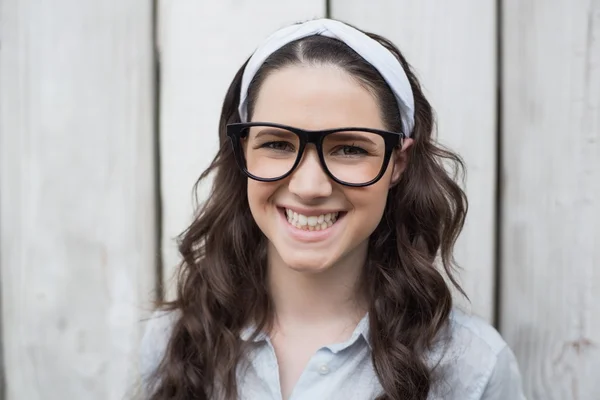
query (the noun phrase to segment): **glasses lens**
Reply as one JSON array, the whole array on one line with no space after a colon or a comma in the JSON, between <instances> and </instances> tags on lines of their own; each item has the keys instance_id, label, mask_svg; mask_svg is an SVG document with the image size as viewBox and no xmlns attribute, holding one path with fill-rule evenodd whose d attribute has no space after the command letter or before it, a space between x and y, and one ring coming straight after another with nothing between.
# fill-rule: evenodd
<instances>
[{"instance_id":1,"label":"glasses lens","mask_svg":"<svg viewBox=\"0 0 600 400\"><path fill-rule=\"evenodd\" d=\"M266 126L254 126L247 129L247 135L241 139L247 169L249 173L259 178L266 179L273 179L278 178L288 173L292 168L296 160L300 145L298 136L294 133L284 129Z\"/></svg>"},{"instance_id":2,"label":"glasses lens","mask_svg":"<svg viewBox=\"0 0 600 400\"><path fill-rule=\"evenodd\" d=\"M369 182L377 177L381 170L384 162L385 150L385 142L383 137L377 134L363 131L350 131L346 132L338 132L325 136L323 143L323 154L326 165L331 174L341 181L346 183L355 184L361 184Z\"/></svg>"}]
</instances>

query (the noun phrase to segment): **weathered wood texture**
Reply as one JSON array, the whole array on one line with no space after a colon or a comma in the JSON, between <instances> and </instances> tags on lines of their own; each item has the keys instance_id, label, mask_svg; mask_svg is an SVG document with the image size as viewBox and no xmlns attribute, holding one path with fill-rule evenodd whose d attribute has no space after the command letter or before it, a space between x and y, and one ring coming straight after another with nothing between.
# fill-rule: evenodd
<instances>
[{"instance_id":1,"label":"weathered wood texture","mask_svg":"<svg viewBox=\"0 0 600 400\"><path fill-rule=\"evenodd\" d=\"M493 318L495 227L494 223L496 178L496 71L495 0L462 0L454 2L398 0L375 1L365 0L332 0L331 12L333 17L385 36L395 43L413 66L438 117L438 137L440 142L456 151L464 158L467 168L466 189L470 204L466 226L457 244L456 257L461 267L460 280L471 300L473 311L489 320ZM469 306L463 299L456 297L463 306Z\"/></svg>"},{"instance_id":2,"label":"weathered wood texture","mask_svg":"<svg viewBox=\"0 0 600 400\"><path fill-rule=\"evenodd\" d=\"M523 371L529 400L600 400L600 210L598 202L600 198L600 0L570 0L544 1L505 0L503 12L503 152L501 330L515 351Z\"/></svg>"},{"instance_id":3,"label":"weathered wood texture","mask_svg":"<svg viewBox=\"0 0 600 400\"><path fill-rule=\"evenodd\" d=\"M135 365L143 313L143 300L149 299L154 283L155 226L153 138L152 10L151 2L142 0L109 0L90 2L63 0L44 2L25 0L2 0L0 12L0 183L2 332L7 400L121 399L137 374Z\"/></svg>"},{"instance_id":4,"label":"weathered wood texture","mask_svg":"<svg viewBox=\"0 0 600 400\"><path fill-rule=\"evenodd\" d=\"M261 40L278 28L304 19L325 16L325 0L287 1L274 0L250 1L222 1L209 3L189 0L172 1L160 0L159 42L161 66L160 137L163 238L162 243L164 271L164 279L168 288L166 297L171 297L173 271L179 259L174 239L191 221L193 203L191 189L194 183L213 158L218 148L218 121L225 93L236 72ZM198 196L201 202L205 199L210 188L210 181L200 185Z\"/></svg>"}]
</instances>

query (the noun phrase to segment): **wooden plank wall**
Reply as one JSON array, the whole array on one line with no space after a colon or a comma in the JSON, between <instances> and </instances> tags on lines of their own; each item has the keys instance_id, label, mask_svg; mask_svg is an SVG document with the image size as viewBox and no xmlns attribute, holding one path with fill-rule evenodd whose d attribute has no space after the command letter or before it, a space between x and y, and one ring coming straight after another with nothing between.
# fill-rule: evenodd
<instances>
[{"instance_id":1,"label":"wooden plank wall","mask_svg":"<svg viewBox=\"0 0 600 400\"><path fill-rule=\"evenodd\" d=\"M503 108L502 151L503 155L501 324L502 332L513 347L523 370L529 399L550 400L600 400L600 245L600 82L600 0L558 0L550 2L541 0L505 0L503 11Z\"/></svg>"},{"instance_id":2,"label":"wooden plank wall","mask_svg":"<svg viewBox=\"0 0 600 400\"><path fill-rule=\"evenodd\" d=\"M192 185L217 151L217 122L226 88L238 68L265 35L291 22L327 15L387 36L397 44L415 68L438 115L438 139L464 156L468 170L466 186L471 206L466 228L458 244L457 260L464 269L461 280L472 301L472 311L493 322L497 310L501 332L515 350L523 371L529 400L597 400L600 396L600 273L600 208L596 202L600 197L600 0L459 0L454 2L394 0L218 1L158 0L157 43L153 43L153 3L140 0L108 0L100 2L54 1L52 5L28 0L0 0L0 270L1 332L6 400L121 399L136 379L136 348L156 279L169 285L178 257L174 240L192 218ZM158 114L154 115L153 46L157 45L161 71ZM156 276L157 237L161 236L162 277ZM154 159L154 120L158 121L160 159ZM496 204L498 162L501 166L500 204ZM207 197L209 182L199 187L199 201ZM495 289L499 287L500 303L495 305ZM499 83L502 103L495 101ZM496 239L500 239L499 256L496 260Z\"/></svg>"},{"instance_id":3,"label":"wooden plank wall","mask_svg":"<svg viewBox=\"0 0 600 400\"><path fill-rule=\"evenodd\" d=\"M462 268L460 280L471 301L469 305L460 296L456 297L460 304L489 320L493 320L494 265L495 233L496 147L496 58L495 0L463 0L450 2L401 0L376 1L362 0L331 0L331 16L387 37L397 45L414 68L438 117L438 138L441 143L458 152L464 158L467 168L466 189L470 204L466 226L457 244L456 258Z\"/></svg>"},{"instance_id":4,"label":"wooden plank wall","mask_svg":"<svg viewBox=\"0 0 600 400\"><path fill-rule=\"evenodd\" d=\"M109 0L90 2L63 0L44 2L29 0L1 0L0 5L0 245L2 333L6 400L120 399L137 375L135 364L142 326L138 322L144 314L140 300L148 298L154 284L155 225L153 138L152 10L150 2L143 0Z\"/></svg>"}]
</instances>

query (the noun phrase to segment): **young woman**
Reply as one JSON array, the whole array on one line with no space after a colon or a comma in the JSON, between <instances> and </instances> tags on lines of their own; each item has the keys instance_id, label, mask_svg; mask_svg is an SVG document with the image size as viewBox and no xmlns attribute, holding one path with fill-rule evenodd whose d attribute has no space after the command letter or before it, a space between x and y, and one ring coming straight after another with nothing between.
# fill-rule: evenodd
<instances>
[{"instance_id":1,"label":"young woman","mask_svg":"<svg viewBox=\"0 0 600 400\"><path fill-rule=\"evenodd\" d=\"M481 320L453 308L451 294L442 272L457 286L452 274L453 246L463 226L467 205L465 195L443 166L451 163L461 168L460 157L437 146L432 136L434 122L432 110L406 60L392 43L379 36L363 32L338 21L323 19L283 28L265 40L234 77L223 104L219 130L220 150L201 180L214 173L212 193L180 240L181 263L176 300L162 305L162 309L150 322L141 347L146 397L152 400L219 399L358 399L390 399L523 400L519 373L513 354L495 330Z\"/></svg>"}]
</instances>

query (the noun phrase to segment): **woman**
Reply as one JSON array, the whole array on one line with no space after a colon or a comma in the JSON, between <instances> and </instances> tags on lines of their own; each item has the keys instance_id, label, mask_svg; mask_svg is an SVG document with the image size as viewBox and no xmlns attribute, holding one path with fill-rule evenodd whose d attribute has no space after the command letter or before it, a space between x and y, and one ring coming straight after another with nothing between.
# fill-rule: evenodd
<instances>
[{"instance_id":1,"label":"woman","mask_svg":"<svg viewBox=\"0 0 600 400\"><path fill-rule=\"evenodd\" d=\"M452 274L453 246L463 226L467 206L465 195L442 165L450 163L461 168L460 157L437 146L432 137L434 123L432 110L406 60L392 43L379 36L365 33L338 21L322 19L286 27L267 38L235 76L224 101L220 123L220 150L201 178L214 173L212 194L182 237L180 248L182 258L176 300L161 305L162 311L150 321L142 346L142 364L148 397L153 400L180 399L477 399L494 400L523 399L520 378L514 355L494 329L481 320L452 308L451 290L436 266L437 254L450 281L459 289Z\"/></svg>"}]
</instances>

